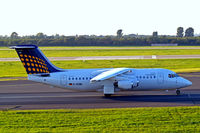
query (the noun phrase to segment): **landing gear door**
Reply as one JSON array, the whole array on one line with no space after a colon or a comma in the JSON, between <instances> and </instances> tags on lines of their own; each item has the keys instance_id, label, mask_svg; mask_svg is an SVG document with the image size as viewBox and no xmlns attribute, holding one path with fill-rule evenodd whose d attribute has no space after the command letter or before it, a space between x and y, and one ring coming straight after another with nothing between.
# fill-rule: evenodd
<instances>
[{"instance_id":1,"label":"landing gear door","mask_svg":"<svg viewBox=\"0 0 200 133\"><path fill-rule=\"evenodd\" d=\"M160 72L159 71L157 78L157 80L159 84L163 84L164 82L164 74Z\"/></svg>"},{"instance_id":2,"label":"landing gear door","mask_svg":"<svg viewBox=\"0 0 200 133\"><path fill-rule=\"evenodd\" d=\"M66 87L67 85L67 76L66 75L62 75L61 78L60 82L61 80L61 86Z\"/></svg>"}]
</instances>

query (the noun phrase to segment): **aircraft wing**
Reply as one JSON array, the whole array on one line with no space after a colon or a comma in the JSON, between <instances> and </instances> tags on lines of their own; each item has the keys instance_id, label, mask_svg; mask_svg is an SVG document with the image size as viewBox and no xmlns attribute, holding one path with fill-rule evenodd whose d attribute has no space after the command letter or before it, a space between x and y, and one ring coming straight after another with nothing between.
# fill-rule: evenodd
<instances>
[{"instance_id":1,"label":"aircraft wing","mask_svg":"<svg viewBox=\"0 0 200 133\"><path fill-rule=\"evenodd\" d=\"M110 78L114 77L127 72L132 70L129 68L116 68L103 72L90 80L91 83L98 82L109 79Z\"/></svg>"}]
</instances>

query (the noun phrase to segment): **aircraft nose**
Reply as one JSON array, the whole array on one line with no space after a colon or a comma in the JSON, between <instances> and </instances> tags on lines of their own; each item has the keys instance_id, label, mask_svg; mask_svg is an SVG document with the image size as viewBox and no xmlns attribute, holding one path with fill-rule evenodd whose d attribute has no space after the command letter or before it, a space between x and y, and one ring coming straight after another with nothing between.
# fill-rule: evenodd
<instances>
[{"instance_id":1,"label":"aircraft nose","mask_svg":"<svg viewBox=\"0 0 200 133\"><path fill-rule=\"evenodd\" d=\"M181 87L187 87L192 85L192 82L186 79L182 78L180 78L179 82Z\"/></svg>"},{"instance_id":2,"label":"aircraft nose","mask_svg":"<svg viewBox=\"0 0 200 133\"><path fill-rule=\"evenodd\" d=\"M188 80L184 79L186 80L186 84L185 82L186 86L191 86L192 84L192 82Z\"/></svg>"}]
</instances>

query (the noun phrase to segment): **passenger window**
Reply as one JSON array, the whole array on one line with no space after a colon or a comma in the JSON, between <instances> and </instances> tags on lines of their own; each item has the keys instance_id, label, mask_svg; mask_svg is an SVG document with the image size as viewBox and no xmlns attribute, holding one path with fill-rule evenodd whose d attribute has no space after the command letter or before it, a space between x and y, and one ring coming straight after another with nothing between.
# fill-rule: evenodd
<instances>
[{"instance_id":1,"label":"passenger window","mask_svg":"<svg viewBox=\"0 0 200 133\"><path fill-rule=\"evenodd\" d=\"M77 80L78 80L78 78L74 78Z\"/></svg>"},{"instance_id":2,"label":"passenger window","mask_svg":"<svg viewBox=\"0 0 200 133\"><path fill-rule=\"evenodd\" d=\"M140 76L140 80L142 77L143 76Z\"/></svg>"},{"instance_id":3,"label":"passenger window","mask_svg":"<svg viewBox=\"0 0 200 133\"><path fill-rule=\"evenodd\" d=\"M156 78L156 76L153 77Z\"/></svg>"},{"instance_id":4,"label":"passenger window","mask_svg":"<svg viewBox=\"0 0 200 133\"><path fill-rule=\"evenodd\" d=\"M81 77L79 77L79 80L81 80Z\"/></svg>"},{"instance_id":5,"label":"passenger window","mask_svg":"<svg viewBox=\"0 0 200 133\"><path fill-rule=\"evenodd\" d=\"M145 79L145 76L142 77Z\"/></svg>"},{"instance_id":6,"label":"passenger window","mask_svg":"<svg viewBox=\"0 0 200 133\"><path fill-rule=\"evenodd\" d=\"M74 78L71 79L74 80Z\"/></svg>"},{"instance_id":7,"label":"passenger window","mask_svg":"<svg viewBox=\"0 0 200 133\"><path fill-rule=\"evenodd\" d=\"M67 79L70 80L71 80L71 78Z\"/></svg>"},{"instance_id":8,"label":"passenger window","mask_svg":"<svg viewBox=\"0 0 200 133\"><path fill-rule=\"evenodd\" d=\"M84 80L84 76L82 79Z\"/></svg>"}]
</instances>

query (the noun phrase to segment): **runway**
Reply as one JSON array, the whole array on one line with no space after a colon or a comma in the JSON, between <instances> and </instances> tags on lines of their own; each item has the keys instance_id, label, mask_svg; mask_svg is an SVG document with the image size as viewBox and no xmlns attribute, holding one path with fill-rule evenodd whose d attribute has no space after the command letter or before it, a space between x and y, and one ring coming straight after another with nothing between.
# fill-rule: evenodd
<instances>
[{"instance_id":1,"label":"runway","mask_svg":"<svg viewBox=\"0 0 200 133\"><path fill-rule=\"evenodd\" d=\"M192 73L188 74L180 74L188 79L193 82L193 85L187 88L182 89L182 95L176 97L175 90L168 91L128 91L118 92L110 98L105 98L102 92L83 92L67 90L42 84L29 81L25 80L9 81L0 81L0 110L13 109L17 110L32 109L72 109L79 108L77 109L94 108L117 108L140 107L158 107L181 106L200 106L200 73Z\"/></svg>"},{"instance_id":2,"label":"runway","mask_svg":"<svg viewBox=\"0 0 200 133\"><path fill-rule=\"evenodd\" d=\"M200 55L149 55L145 56L92 56L76 57L48 57L50 61L56 61L73 60L117 60L132 59L130 60L137 59L189 59L198 58L196 59L200 58ZM19 61L19 58L0 58L0 61Z\"/></svg>"}]
</instances>

